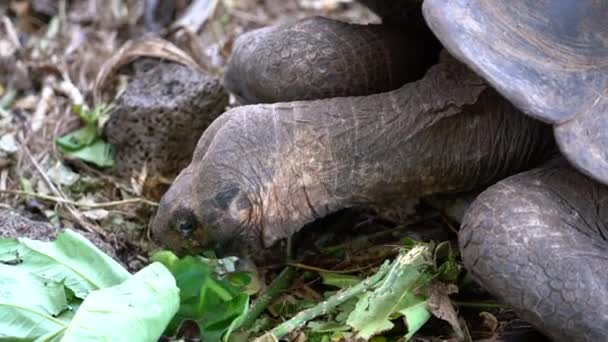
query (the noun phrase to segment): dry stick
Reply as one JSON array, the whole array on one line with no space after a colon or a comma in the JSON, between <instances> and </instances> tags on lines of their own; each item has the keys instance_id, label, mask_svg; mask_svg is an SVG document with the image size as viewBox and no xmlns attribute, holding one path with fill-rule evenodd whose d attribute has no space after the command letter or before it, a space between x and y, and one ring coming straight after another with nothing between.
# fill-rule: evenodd
<instances>
[{"instance_id":1,"label":"dry stick","mask_svg":"<svg viewBox=\"0 0 608 342\"><path fill-rule=\"evenodd\" d=\"M2 16L2 22L5 30L6 36L11 42L15 48L19 49L23 48L18 37L18 35L10 19L6 16Z\"/></svg>"},{"instance_id":2,"label":"dry stick","mask_svg":"<svg viewBox=\"0 0 608 342\"><path fill-rule=\"evenodd\" d=\"M30 160L36 169L51 191L58 197L64 200L67 200L67 196L59 189L55 186L32 155L26 145L23 145L23 150ZM63 203L68 211L73 217L83 228L89 232L96 232L104 235L102 229L86 221L82 216L72 205Z\"/></svg>"},{"instance_id":3,"label":"dry stick","mask_svg":"<svg viewBox=\"0 0 608 342\"><path fill-rule=\"evenodd\" d=\"M446 225L450 231L456 235L458 235L458 231L451 223L447 216L443 211L439 211L441 219Z\"/></svg>"},{"instance_id":4,"label":"dry stick","mask_svg":"<svg viewBox=\"0 0 608 342\"><path fill-rule=\"evenodd\" d=\"M246 21L252 23L266 26L267 20L268 19L262 18L258 15L251 14L234 8L230 8L232 9L229 9L229 13L233 16L244 21Z\"/></svg>"},{"instance_id":5,"label":"dry stick","mask_svg":"<svg viewBox=\"0 0 608 342\"><path fill-rule=\"evenodd\" d=\"M42 122L48 110L50 100L54 93L52 85L54 78L51 76L46 76L43 81L43 87L41 91L40 99L37 105L34 113L31 119L30 128L32 132L38 132L42 127Z\"/></svg>"},{"instance_id":6,"label":"dry stick","mask_svg":"<svg viewBox=\"0 0 608 342\"><path fill-rule=\"evenodd\" d=\"M289 320L279 325L273 329L263 337L269 334L277 339L279 339L290 332L299 328L306 324L309 321L321 315L323 315L331 311L332 309L367 290L381 280L388 271L390 263L387 260L376 273L358 284L346 289L340 291L325 301L320 303L314 307L303 311Z\"/></svg>"},{"instance_id":7,"label":"dry stick","mask_svg":"<svg viewBox=\"0 0 608 342\"><path fill-rule=\"evenodd\" d=\"M31 192L26 191L14 190L0 190L0 193L20 195L34 197L62 204L66 204L75 206L88 208L92 209L97 208L104 208L118 206L128 204L140 203L155 207L158 206L158 203L141 198L134 198L114 201L86 204L88 203L81 203L66 199L54 196Z\"/></svg>"}]
</instances>

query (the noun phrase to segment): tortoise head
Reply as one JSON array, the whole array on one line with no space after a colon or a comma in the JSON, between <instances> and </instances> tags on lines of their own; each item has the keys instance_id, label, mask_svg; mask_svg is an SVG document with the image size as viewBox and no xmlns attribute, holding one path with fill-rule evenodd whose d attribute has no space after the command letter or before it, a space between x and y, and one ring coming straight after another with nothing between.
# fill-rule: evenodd
<instances>
[{"instance_id":1,"label":"tortoise head","mask_svg":"<svg viewBox=\"0 0 608 342\"><path fill-rule=\"evenodd\" d=\"M254 256L258 259L267 259L265 253L276 253L276 250L268 249L278 241L290 235L283 228L293 226L300 226L300 222L292 221L283 214L287 212L283 206L289 196L271 187L274 191L268 192L269 176L266 171L272 166L265 168L262 163L275 163L275 159L267 157L273 152L251 151L266 143L255 140L254 136L246 131L251 126L260 126L253 132L259 132L259 139L267 139L270 133L265 127L270 127L268 122L255 122L246 118L249 112L256 110L257 106L233 108L221 116L205 131L199 142L189 166L180 173L162 199L151 228L153 238L174 251L191 253L207 249L214 249L220 253L241 256ZM251 118L259 118L265 115L251 115ZM286 183L280 180L274 183L282 184Z\"/></svg>"},{"instance_id":2,"label":"tortoise head","mask_svg":"<svg viewBox=\"0 0 608 342\"><path fill-rule=\"evenodd\" d=\"M259 224L253 221L253 206L246 195L237 183L220 183L213 182L213 177L205 177L207 181L200 181L201 174L196 170L197 165L191 165L180 173L171 187L163 197L151 227L153 238L176 252L193 254L204 250L213 249L223 254L231 254L241 256L251 255L262 248L259 237ZM216 183L217 186L209 185L209 183Z\"/></svg>"}]
</instances>

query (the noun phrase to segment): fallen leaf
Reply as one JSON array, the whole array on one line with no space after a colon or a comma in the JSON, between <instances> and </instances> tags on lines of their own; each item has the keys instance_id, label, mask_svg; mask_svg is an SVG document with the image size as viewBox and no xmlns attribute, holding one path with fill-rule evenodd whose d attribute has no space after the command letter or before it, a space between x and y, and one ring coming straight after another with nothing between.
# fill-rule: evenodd
<instances>
[{"instance_id":1,"label":"fallen leaf","mask_svg":"<svg viewBox=\"0 0 608 342\"><path fill-rule=\"evenodd\" d=\"M458 288L455 284L434 283L431 289L429 298L427 304L428 308L434 316L449 323L453 329L457 337L460 341L464 340L464 333L459 323L458 316L448 295L450 295L458 292Z\"/></svg>"},{"instance_id":2,"label":"fallen leaf","mask_svg":"<svg viewBox=\"0 0 608 342\"><path fill-rule=\"evenodd\" d=\"M482 324L490 330L490 332L495 333L497 330L499 324L498 320L495 316L488 312L483 311L479 313L479 316L483 319Z\"/></svg>"},{"instance_id":3,"label":"fallen leaf","mask_svg":"<svg viewBox=\"0 0 608 342\"><path fill-rule=\"evenodd\" d=\"M82 211L82 214L86 217L90 219L99 221L104 219L108 217L109 213L107 210L103 209L92 209L90 210Z\"/></svg>"},{"instance_id":4,"label":"fallen leaf","mask_svg":"<svg viewBox=\"0 0 608 342\"><path fill-rule=\"evenodd\" d=\"M77 182L80 176L76 173L72 171L61 163L57 162L53 167L46 171L49 178L54 183L58 185L63 185L70 186Z\"/></svg>"},{"instance_id":5,"label":"fallen leaf","mask_svg":"<svg viewBox=\"0 0 608 342\"><path fill-rule=\"evenodd\" d=\"M4 135L0 138L0 150L1 150L10 154L12 154L18 151L19 150L19 146L17 142L13 133L9 133Z\"/></svg>"}]
</instances>

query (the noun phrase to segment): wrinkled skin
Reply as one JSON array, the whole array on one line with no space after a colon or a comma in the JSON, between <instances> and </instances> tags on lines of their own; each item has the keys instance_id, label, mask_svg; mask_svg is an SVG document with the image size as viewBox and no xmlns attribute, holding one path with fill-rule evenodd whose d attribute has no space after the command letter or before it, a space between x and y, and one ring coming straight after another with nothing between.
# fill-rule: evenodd
<instances>
[{"instance_id":1,"label":"wrinkled skin","mask_svg":"<svg viewBox=\"0 0 608 342\"><path fill-rule=\"evenodd\" d=\"M444 55L441 62L429 70L424 78L392 92L362 97L335 98L324 100L238 107L223 114L202 137L191 164L180 174L163 198L153 226L153 233L162 237L163 242L175 249L185 246L182 234L189 235L187 241L204 245L222 244L224 251L255 254L261 249L289 236L306 224L337 210L354 206L370 206L435 193L465 191L489 184L537 163L553 146L548 126L524 116L485 85L482 80L448 55Z\"/></svg>"},{"instance_id":2,"label":"wrinkled skin","mask_svg":"<svg viewBox=\"0 0 608 342\"><path fill-rule=\"evenodd\" d=\"M191 163L178 177L163 199L152 227L153 235L173 249L180 250L214 246L228 253L260 257L265 248L301 229L305 224L340 209L355 206L374 206L432 194L454 193L483 188L507 177L543 164L555 154L552 128L521 113L466 67L443 52L438 64L430 68L423 78L392 91L374 95L237 107L221 115L202 136ZM583 176L561 161L510 178L484 191L465 216L461 241L465 265L482 284L546 334L558 341L596 341L605 336L608 317L603 301L608 297L607 283L601 268L606 259L606 188Z\"/></svg>"}]
</instances>

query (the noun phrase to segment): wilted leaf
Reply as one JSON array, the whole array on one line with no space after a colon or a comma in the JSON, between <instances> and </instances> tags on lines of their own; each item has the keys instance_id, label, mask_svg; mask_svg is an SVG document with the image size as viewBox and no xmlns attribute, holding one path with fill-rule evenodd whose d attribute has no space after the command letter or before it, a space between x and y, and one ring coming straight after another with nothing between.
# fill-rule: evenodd
<instances>
[{"instance_id":1,"label":"wilted leaf","mask_svg":"<svg viewBox=\"0 0 608 342\"><path fill-rule=\"evenodd\" d=\"M111 110L112 106L103 104L96 106L92 109L89 109L83 105L79 104L72 105L72 110L76 113L85 124L95 126L99 120Z\"/></svg>"},{"instance_id":2,"label":"wilted leaf","mask_svg":"<svg viewBox=\"0 0 608 342\"><path fill-rule=\"evenodd\" d=\"M83 216L90 219L95 220L102 220L108 217L109 213L107 210L103 209L92 209L90 210L82 211Z\"/></svg>"},{"instance_id":3,"label":"wilted leaf","mask_svg":"<svg viewBox=\"0 0 608 342\"><path fill-rule=\"evenodd\" d=\"M10 87L5 91L1 91L0 94L0 109L7 109L11 107L14 102L16 98L18 93L16 89L12 87ZM9 48L4 44L2 44L0 41L0 45L3 45L3 49L4 48ZM4 51L3 50L1 54L6 52Z\"/></svg>"},{"instance_id":4,"label":"wilted leaf","mask_svg":"<svg viewBox=\"0 0 608 342\"><path fill-rule=\"evenodd\" d=\"M456 285L450 284L436 283L431 287L430 295L427 306L434 316L447 322L450 324L459 340L464 340L464 333L459 323L458 316L449 297L450 294L457 293L458 289Z\"/></svg>"},{"instance_id":5,"label":"wilted leaf","mask_svg":"<svg viewBox=\"0 0 608 342\"><path fill-rule=\"evenodd\" d=\"M479 317L482 318L482 325L486 328L493 334L496 332L499 326L499 322L497 318L492 314L488 312L484 311L483 311L479 313Z\"/></svg>"},{"instance_id":6,"label":"wilted leaf","mask_svg":"<svg viewBox=\"0 0 608 342\"><path fill-rule=\"evenodd\" d=\"M456 260L452 247L449 241L445 241L439 244L438 244L435 250L434 254L435 265L438 266L436 270L437 276L438 279L446 283L454 283L456 282L461 271L461 266Z\"/></svg>"},{"instance_id":7,"label":"wilted leaf","mask_svg":"<svg viewBox=\"0 0 608 342\"><path fill-rule=\"evenodd\" d=\"M72 171L60 162L57 162L54 166L47 171L47 175L55 184L71 186L79 179L79 174Z\"/></svg>"},{"instance_id":8,"label":"wilted leaf","mask_svg":"<svg viewBox=\"0 0 608 342\"><path fill-rule=\"evenodd\" d=\"M16 141L13 133L3 135L0 139L0 150L1 150L10 154L14 153L18 151L19 147L18 143Z\"/></svg>"}]
</instances>

